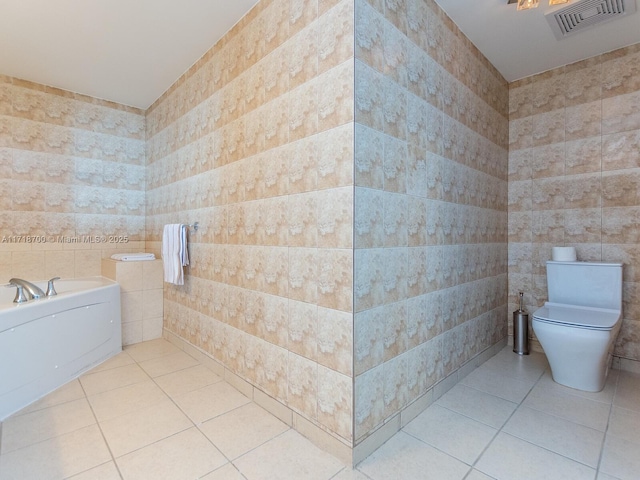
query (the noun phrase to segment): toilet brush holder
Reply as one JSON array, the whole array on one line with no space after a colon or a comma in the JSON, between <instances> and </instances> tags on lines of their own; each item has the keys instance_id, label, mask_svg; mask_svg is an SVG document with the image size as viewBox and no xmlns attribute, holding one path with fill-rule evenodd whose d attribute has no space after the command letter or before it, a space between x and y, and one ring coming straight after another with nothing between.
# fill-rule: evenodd
<instances>
[{"instance_id":1,"label":"toilet brush holder","mask_svg":"<svg viewBox=\"0 0 640 480\"><path fill-rule=\"evenodd\" d=\"M529 314L524 311L523 306L523 292L519 292L519 309L513 312L513 351L519 355L529 355L529 336L528 332L529 318Z\"/></svg>"}]
</instances>

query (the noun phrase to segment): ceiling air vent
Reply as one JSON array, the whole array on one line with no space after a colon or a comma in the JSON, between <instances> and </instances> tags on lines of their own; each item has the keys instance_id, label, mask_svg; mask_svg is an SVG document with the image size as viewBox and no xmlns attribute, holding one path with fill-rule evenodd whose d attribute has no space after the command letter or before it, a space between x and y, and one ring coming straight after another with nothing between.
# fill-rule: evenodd
<instances>
[{"instance_id":1,"label":"ceiling air vent","mask_svg":"<svg viewBox=\"0 0 640 480\"><path fill-rule=\"evenodd\" d=\"M557 39L559 40L592 26L636 12L636 0L583 0L572 4L564 8L550 12L545 15Z\"/></svg>"}]
</instances>

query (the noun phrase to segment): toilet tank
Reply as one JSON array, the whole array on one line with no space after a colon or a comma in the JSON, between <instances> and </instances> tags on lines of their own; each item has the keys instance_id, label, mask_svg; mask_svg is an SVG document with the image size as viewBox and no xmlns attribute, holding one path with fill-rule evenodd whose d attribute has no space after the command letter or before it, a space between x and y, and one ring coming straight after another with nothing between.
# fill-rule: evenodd
<instances>
[{"instance_id":1,"label":"toilet tank","mask_svg":"<svg viewBox=\"0 0 640 480\"><path fill-rule=\"evenodd\" d=\"M547 261L547 278L549 302L556 303L618 310L622 309L622 263L566 262Z\"/></svg>"}]
</instances>

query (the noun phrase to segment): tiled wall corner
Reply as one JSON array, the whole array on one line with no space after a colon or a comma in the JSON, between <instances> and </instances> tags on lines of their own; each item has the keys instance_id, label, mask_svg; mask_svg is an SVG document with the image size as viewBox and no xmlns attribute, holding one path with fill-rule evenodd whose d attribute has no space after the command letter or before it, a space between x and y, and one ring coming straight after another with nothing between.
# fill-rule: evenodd
<instances>
[{"instance_id":1,"label":"tiled wall corner","mask_svg":"<svg viewBox=\"0 0 640 480\"><path fill-rule=\"evenodd\" d=\"M190 236L190 262L183 286L167 285L164 290L164 328L209 354L234 374L233 381L248 383L330 434L342 438L347 445L352 439L353 252L354 60L354 0L311 1L265 0L257 3L249 13L147 110L146 250L158 254L163 224L199 221L200 229Z\"/></svg>"},{"instance_id":2,"label":"tiled wall corner","mask_svg":"<svg viewBox=\"0 0 640 480\"><path fill-rule=\"evenodd\" d=\"M100 275L101 260L123 248L132 249L145 240L145 115L141 110L116 104L5 76L0 76L0 188L0 236L6 240L0 246L0 279L16 276L39 280L56 276L67 278Z\"/></svg>"},{"instance_id":3,"label":"tiled wall corner","mask_svg":"<svg viewBox=\"0 0 640 480\"><path fill-rule=\"evenodd\" d=\"M456 380L460 369L474 361L479 354L506 337L507 265L508 84L433 1L429 1L355 0L355 138L354 289L355 449L365 452L385 439L403 410L428 404L423 400Z\"/></svg>"},{"instance_id":4,"label":"tiled wall corner","mask_svg":"<svg viewBox=\"0 0 640 480\"><path fill-rule=\"evenodd\" d=\"M162 337L163 319L163 268L161 260L124 262L111 259L102 259L102 275L120 283L121 293L122 327L123 345L133 344Z\"/></svg>"}]
</instances>

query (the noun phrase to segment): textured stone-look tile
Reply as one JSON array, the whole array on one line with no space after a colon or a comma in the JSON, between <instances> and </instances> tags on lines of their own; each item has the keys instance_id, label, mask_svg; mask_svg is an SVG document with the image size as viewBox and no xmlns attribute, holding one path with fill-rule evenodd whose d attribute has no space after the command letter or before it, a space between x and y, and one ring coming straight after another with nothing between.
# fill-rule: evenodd
<instances>
[{"instance_id":1,"label":"textured stone-look tile","mask_svg":"<svg viewBox=\"0 0 640 480\"><path fill-rule=\"evenodd\" d=\"M354 209L353 188L348 187L337 189L330 189L321 191L318 195L318 209L317 232L318 246L321 248L351 248L353 243L353 211Z\"/></svg>"},{"instance_id":2,"label":"textured stone-look tile","mask_svg":"<svg viewBox=\"0 0 640 480\"><path fill-rule=\"evenodd\" d=\"M564 141L565 137L565 115L564 110L553 110L548 112L535 115L531 117L532 121L532 132L533 146L547 145Z\"/></svg>"},{"instance_id":3,"label":"textured stone-look tile","mask_svg":"<svg viewBox=\"0 0 640 480\"><path fill-rule=\"evenodd\" d=\"M639 192L640 172L635 169L630 171L619 172L615 171L603 173L602 180L602 203L603 207L631 206L640 204Z\"/></svg>"},{"instance_id":4,"label":"textured stone-look tile","mask_svg":"<svg viewBox=\"0 0 640 480\"><path fill-rule=\"evenodd\" d=\"M604 243L631 244L636 243L640 237L640 232L633 228L639 220L640 207L614 207L612 208L604 208L602 214L602 239Z\"/></svg>"},{"instance_id":5,"label":"textured stone-look tile","mask_svg":"<svg viewBox=\"0 0 640 480\"><path fill-rule=\"evenodd\" d=\"M312 360L317 359L317 332L318 310L317 306L302 302L290 300L289 307L288 346L289 350Z\"/></svg>"},{"instance_id":6,"label":"textured stone-look tile","mask_svg":"<svg viewBox=\"0 0 640 480\"><path fill-rule=\"evenodd\" d=\"M353 325L351 315L345 312L323 308L319 308L318 317L318 325L317 338L318 346L317 350L318 354L318 361L325 366L346 375L351 375L352 371L353 331Z\"/></svg>"},{"instance_id":7,"label":"textured stone-look tile","mask_svg":"<svg viewBox=\"0 0 640 480\"><path fill-rule=\"evenodd\" d=\"M381 191L365 188L356 188L355 201L355 220L354 224L355 244L355 248L371 248L384 246L384 196Z\"/></svg>"},{"instance_id":8,"label":"textured stone-look tile","mask_svg":"<svg viewBox=\"0 0 640 480\"><path fill-rule=\"evenodd\" d=\"M319 131L324 131L347 123L353 121L354 115L353 103L354 89L353 83L354 69L353 62L348 61L322 75L319 79L320 84L319 88L318 111L318 127Z\"/></svg>"},{"instance_id":9,"label":"textured stone-look tile","mask_svg":"<svg viewBox=\"0 0 640 480\"><path fill-rule=\"evenodd\" d=\"M378 71L383 72L384 64L384 19L366 0L360 0L356 2L355 11L356 16L355 41L355 57Z\"/></svg>"},{"instance_id":10,"label":"textured stone-look tile","mask_svg":"<svg viewBox=\"0 0 640 480\"><path fill-rule=\"evenodd\" d=\"M323 249L318 252L319 265L318 278L318 305L336 310L347 311L353 311L353 283L354 273L353 256L350 250L340 249Z\"/></svg>"},{"instance_id":11,"label":"textured stone-look tile","mask_svg":"<svg viewBox=\"0 0 640 480\"><path fill-rule=\"evenodd\" d=\"M629 130L636 130L640 128L640 92L634 92L603 99L602 104L602 134L618 133Z\"/></svg>"},{"instance_id":12,"label":"textured stone-look tile","mask_svg":"<svg viewBox=\"0 0 640 480\"><path fill-rule=\"evenodd\" d=\"M318 379L317 368L317 364L303 357L289 353L287 360L288 379L287 394L287 402L294 410L303 413L305 417L313 420L317 420Z\"/></svg>"},{"instance_id":13,"label":"textured stone-look tile","mask_svg":"<svg viewBox=\"0 0 640 480\"><path fill-rule=\"evenodd\" d=\"M354 185L354 166L353 162L354 154L354 133L353 126L347 122L347 124L325 131L317 136L317 142L324 147L319 150L317 163L318 189L325 189L349 186Z\"/></svg>"},{"instance_id":14,"label":"textured stone-look tile","mask_svg":"<svg viewBox=\"0 0 640 480\"><path fill-rule=\"evenodd\" d=\"M319 71L322 72L331 68L354 56L354 3L349 1L338 2L337 0L329 0L337 4L337 8L333 8L319 18L318 65ZM330 7L321 1L318 6L320 10Z\"/></svg>"},{"instance_id":15,"label":"textured stone-look tile","mask_svg":"<svg viewBox=\"0 0 640 480\"><path fill-rule=\"evenodd\" d=\"M385 100L386 98L384 77L357 60L355 70L356 83L355 86L355 121L380 132L385 132ZM389 120L395 118L390 111Z\"/></svg>"},{"instance_id":16,"label":"textured stone-look tile","mask_svg":"<svg viewBox=\"0 0 640 480\"><path fill-rule=\"evenodd\" d=\"M607 171L612 170L632 168L636 168L640 166L640 130L629 131L602 136L602 169Z\"/></svg>"},{"instance_id":17,"label":"textured stone-look tile","mask_svg":"<svg viewBox=\"0 0 640 480\"><path fill-rule=\"evenodd\" d=\"M587 103L600 99L601 95L601 84L603 71L601 66L597 59L588 59L565 67L564 83L565 87L565 106L569 107L575 105Z\"/></svg>"},{"instance_id":18,"label":"textured stone-look tile","mask_svg":"<svg viewBox=\"0 0 640 480\"><path fill-rule=\"evenodd\" d=\"M357 123L355 130L355 182L357 186L374 188L379 190L383 189L384 179L384 135L380 132Z\"/></svg>"},{"instance_id":19,"label":"textured stone-look tile","mask_svg":"<svg viewBox=\"0 0 640 480\"><path fill-rule=\"evenodd\" d=\"M358 376L355 383L358 394L355 400L355 438L360 438L382 423L384 419L384 381L383 366L381 365Z\"/></svg>"},{"instance_id":20,"label":"textured stone-look tile","mask_svg":"<svg viewBox=\"0 0 640 480\"><path fill-rule=\"evenodd\" d=\"M532 113L533 115L563 108L565 105L565 95L564 68L558 68L532 77L532 88L531 99L533 108Z\"/></svg>"},{"instance_id":21,"label":"textured stone-look tile","mask_svg":"<svg viewBox=\"0 0 640 480\"><path fill-rule=\"evenodd\" d=\"M640 59L640 55L637 52L633 53L617 55L612 55L613 58L608 59L602 63L602 94L603 98L608 98L618 96L637 91L640 86L637 76L638 67Z\"/></svg>"}]
</instances>

